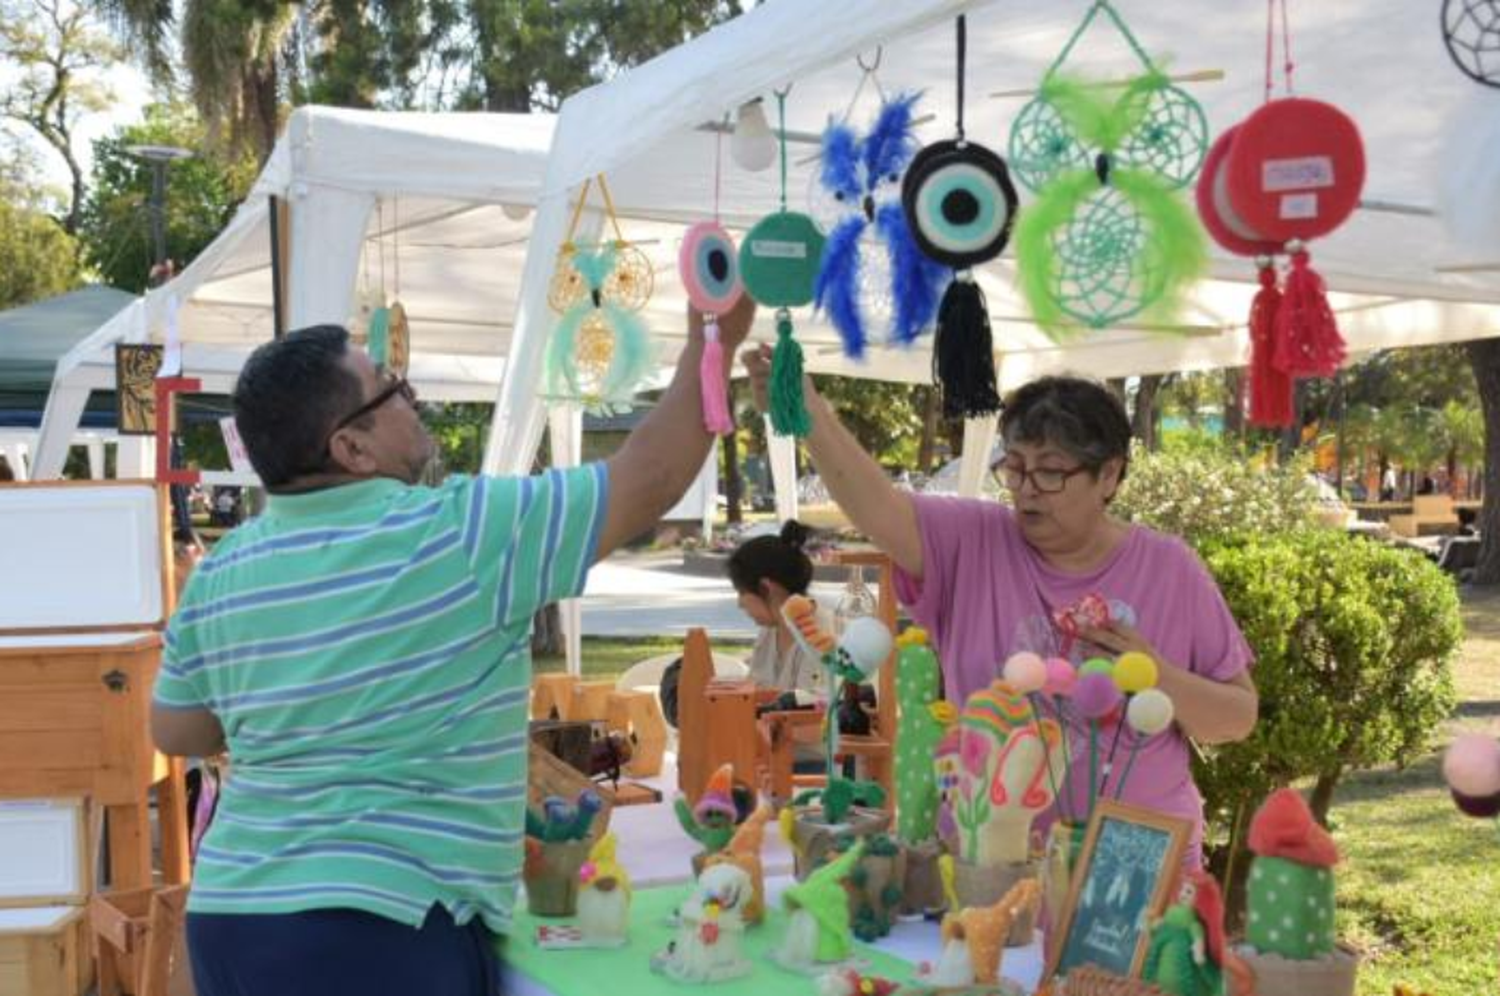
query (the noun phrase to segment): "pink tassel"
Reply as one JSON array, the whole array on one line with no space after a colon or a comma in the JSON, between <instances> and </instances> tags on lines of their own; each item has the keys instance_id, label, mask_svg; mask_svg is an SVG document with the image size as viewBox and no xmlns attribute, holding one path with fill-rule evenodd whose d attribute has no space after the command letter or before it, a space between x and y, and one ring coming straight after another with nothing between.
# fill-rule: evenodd
<instances>
[{"instance_id":1,"label":"pink tassel","mask_svg":"<svg viewBox=\"0 0 1500 996\"><path fill-rule=\"evenodd\" d=\"M729 411L723 349L720 342L718 326L714 316L708 315L705 321L705 343L701 361L700 376L705 429L712 434L723 435L733 432L735 427Z\"/></svg>"},{"instance_id":2,"label":"pink tassel","mask_svg":"<svg viewBox=\"0 0 1500 996\"><path fill-rule=\"evenodd\" d=\"M1335 317L1329 304L1323 278L1311 267L1309 255L1300 244L1290 243L1291 265L1276 322L1275 365L1291 378L1334 375L1345 358L1345 344L1338 331Z\"/></svg>"}]
</instances>

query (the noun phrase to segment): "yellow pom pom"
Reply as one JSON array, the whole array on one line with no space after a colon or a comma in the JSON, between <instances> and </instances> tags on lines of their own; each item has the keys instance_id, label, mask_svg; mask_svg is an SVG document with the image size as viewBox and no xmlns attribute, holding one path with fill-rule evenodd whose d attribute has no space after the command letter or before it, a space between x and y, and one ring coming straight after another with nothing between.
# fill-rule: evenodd
<instances>
[{"instance_id":1,"label":"yellow pom pom","mask_svg":"<svg viewBox=\"0 0 1500 996\"><path fill-rule=\"evenodd\" d=\"M1159 678L1158 666L1154 659L1145 653L1131 651L1122 655L1116 663L1113 673L1114 680L1119 689L1126 694L1134 694L1156 686Z\"/></svg>"}]
</instances>

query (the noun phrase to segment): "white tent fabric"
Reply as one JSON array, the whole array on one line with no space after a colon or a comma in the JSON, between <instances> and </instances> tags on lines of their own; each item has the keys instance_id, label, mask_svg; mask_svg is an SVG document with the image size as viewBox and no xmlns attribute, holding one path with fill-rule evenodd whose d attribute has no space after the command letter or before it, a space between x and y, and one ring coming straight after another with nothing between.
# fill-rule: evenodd
<instances>
[{"instance_id":1,"label":"white tent fabric","mask_svg":"<svg viewBox=\"0 0 1500 996\"><path fill-rule=\"evenodd\" d=\"M919 131L923 141L951 137L954 117L954 15L969 11L968 136L1004 152L1008 130L1025 99L990 99L990 92L1033 87L1089 8L1087 0L902 0L772 0L626 74L564 101L528 251L511 350L485 463L491 471L524 467L540 438L542 407L537 396L544 340L552 323L544 294L574 195L591 175L607 173L630 239L657 240L646 248L657 264L658 286L647 319L669 355L682 340L681 300L674 260L681 225L713 215L716 136L703 125L722 121L747 99L768 97L789 85L788 132L814 134L849 105L861 77L855 56L880 54L879 77L886 91L923 90L923 109L936 117ZM1408 0L1324 0L1292 5L1296 92L1345 107L1362 127L1370 163L1364 208L1338 232L1312 246L1352 352L1500 335L1500 270L1458 272L1474 259L1451 242L1430 206L1442 167L1439 136L1474 86L1449 65L1432 9ZM1189 302L1182 334L1167 337L1129 324L1058 346L1033 327L1013 286L1013 263L1008 256L981 272L995 327L999 376L1005 389L1045 373L1069 370L1107 377L1242 365L1249 349L1243 324L1255 289L1250 262L1220 254ZM1262 102L1265 4L1196 0L1154 5L1117 0L1144 47L1179 71L1220 69L1226 80L1194 87L1216 136ZM875 349L863 365L844 359L832 330L804 309L795 318L812 370L919 383L930 377L929 349ZM721 200L725 224L741 230L777 205L777 170L752 175L730 165L726 154ZM1120 77L1137 68L1124 43L1098 23L1079 45L1071 65L1101 77ZM793 145L789 201L805 211L814 169L807 145ZM769 316L762 314L756 335L769 339ZM869 100L855 111L861 121L874 110Z\"/></svg>"},{"instance_id":2,"label":"white tent fabric","mask_svg":"<svg viewBox=\"0 0 1500 996\"><path fill-rule=\"evenodd\" d=\"M400 114L310 107L297 110L247 200L218 238L169 284L130 304L60 361L36 454L36 477L58 476L69 436L90 388L113 387L113 344L163 340L167 308L176 302L186 371L205 380L205 391L228 393L248 351L273 336L269 197L283 198L289 207L288 324L293 328L319 321L349 322L361 303L386 294L403 302L411 325L413 353L411 379L423 396L441 400L490 401L499 382L529 224L527 217L538 196L554 121L550 115Z\"/></svg>"}]
</instances>

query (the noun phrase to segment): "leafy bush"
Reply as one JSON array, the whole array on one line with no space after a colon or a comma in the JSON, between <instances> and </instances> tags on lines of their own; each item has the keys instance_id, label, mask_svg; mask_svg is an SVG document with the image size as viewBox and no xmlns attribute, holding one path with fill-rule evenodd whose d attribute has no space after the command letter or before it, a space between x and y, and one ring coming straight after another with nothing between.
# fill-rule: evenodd
<instances>
[{"instance_id":1,"label":"leafy bush","mask_svg":"<svg viewBox=\"0 0 1500 996\"><path fill-rule=\"evenodd\" d=\"M1274 536L1245 536L1206 543L1200 550L1256 656L1253 675L1260 694L1260 719L1248 740L1215 748L1195 763L1195 777L1205 797L1212 865L1236 894L1246 867L1243 852L1248 821L1270 790L1304 779L1315 779L1313 810L1324 820L1337 780L1347 771L1387 763L1406 764L1431 747L1434 733L1456 704L1451 661L1463 637L1459 603L1453 581L1421 555L1330 530L1306 530Z\"/></svg>"},{"instance_id":2,"label":"leafy bush","mask_svg":"<svg viewBox=\"0 0 1500 996\"><path fill-rule=\"evenodd\" d=\"M1199 446L1174 447L1156 454L1136 446L1125 482L1112 508L1117 515L1184 538L1195 546L1243 532L1266 534L1279 533L1307 526L1318 498L1305 461L1294 461L1283 467L1258 465L1256 461L1226 448Z\"/></svg>"}]
</instances>

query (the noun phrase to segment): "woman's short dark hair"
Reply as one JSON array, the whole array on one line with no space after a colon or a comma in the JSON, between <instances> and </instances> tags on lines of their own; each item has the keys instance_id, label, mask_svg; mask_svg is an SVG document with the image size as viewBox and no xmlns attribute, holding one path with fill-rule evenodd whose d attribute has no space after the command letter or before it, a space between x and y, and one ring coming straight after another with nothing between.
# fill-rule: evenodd
<instances>
[{"instance_id":1,"label":"woman's short dark hair","mask_svg":"<svg viewBox=\"0 0 1500 996\"><path fill-rule=\"evenodd\" d=\"M362 390L358 377L344 366L350 334L338 325L320 325L292 331L283 338L262 345L251 354L240 373L232 398L236 425L251 462L264 485L271 490L323 467L327 461L326 437L335 423L362 403Z\"/></svg>"},{"instance_id":2,"label":"woman's short dark hair","mask_svg":"<svg viewBox=\"0 0 1500 996\"><path fill-rule=\"evenodd\" d=\"M1130 452L1131 426L1122 401L1102 384L1086 378L1066 376L1048 376L1023 385L1007 397L1000 421L1000 435L1007 447L1015 443L1051 444L1064 450L1096 474L1111 459L1121 459L1120 483L1124 480Z\"/></svg>"},{"instance_id":3,"label":"woman's short dark hair","mask_svg":"<svg viewBox=\"0 0 1500 996\"><path fill-rule=\"evenodd\" d=\"M730 556L727 565L727 574L738 592L760 595L762 581L774 581L791 594L806 594L813 577L813 564L803 549L811 533L807 528L795 520L787 520L779 535L757 537L743 542Z\"/></svg>"}]
</instances>

